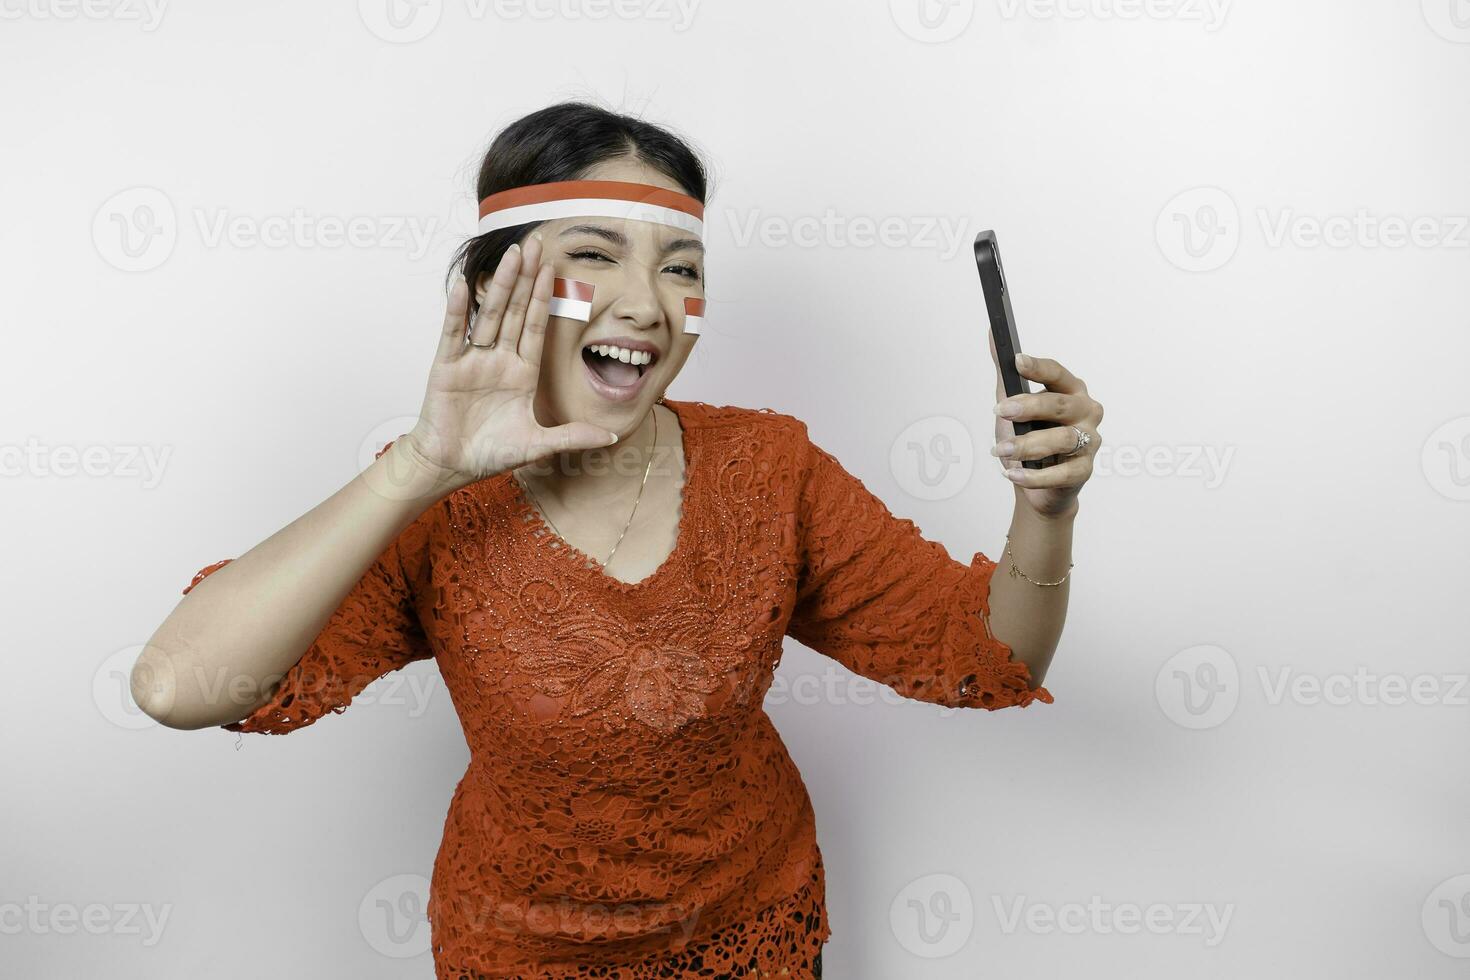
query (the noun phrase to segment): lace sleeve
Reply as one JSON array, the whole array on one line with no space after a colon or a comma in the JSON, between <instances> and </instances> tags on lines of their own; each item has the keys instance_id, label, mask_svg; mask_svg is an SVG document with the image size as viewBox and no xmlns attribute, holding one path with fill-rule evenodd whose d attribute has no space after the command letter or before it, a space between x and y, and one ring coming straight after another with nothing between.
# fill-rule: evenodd
<instances>
[{"instance_id":1,"label":"lace sleeve","mask_svg":"<svg viewBox=\"0 0 1470 980\"><path fill-rule=\"evenodd\" d=\"M406 558L420 559L427 551L427 512L404 529L376 559L339 605L303 656L282 677L269 699L241 721L219 726L233 732L285 734L311 724L329 712L340 713L372 681L412 662L434 656L412 601L411 577L405 570ZM183 592L187 594L206 577L234 559L223 559L200 570Z\"/></svg>"},{"instance_id":2,"label":"lace sleeve","mask_svg":"<svg viewBox=\"0 0 1470 980\"><path fill-rule=\"evenodd\" d=\"M908 698L954 707L1000 708L1054 700L1044 687L1031 688L1029 669L989 630L989 584L997 564L978 551L968 566L953 559L941 544L924 538L912 520L894 517L885 504L831 455L810 441L802 424L800 450L806 461L798 508L801 567L795 605L786 632L796 640Z\"/></svg>"}]
</instances>

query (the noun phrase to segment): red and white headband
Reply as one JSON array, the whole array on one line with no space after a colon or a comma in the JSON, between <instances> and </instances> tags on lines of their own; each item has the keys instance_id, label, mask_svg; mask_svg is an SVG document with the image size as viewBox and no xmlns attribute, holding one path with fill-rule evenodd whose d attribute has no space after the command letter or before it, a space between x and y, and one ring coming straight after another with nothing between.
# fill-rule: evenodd
<instances>
[{"instance_id":1,"label":"red and white headband","mask_svg":"<svg viewBox=\"0 0 1470 980\"><path fill-rule=\"evenodd\" d=\"M528 223L572 217L602 217L653 222L672 226L692 235L703 237L703 204L689 195L642 183L600 180L574 180L530 185L493 194L480 202L478 228L480 234ZM555 277L548 314L589 323L595 285L577 280ZM687 296L684 302L683 333L700 334L704 322L705 300Z\"/></svg>"},{"instance_id":2,"label":"red and white headband","mask_svg":"<svg viewBox=\"0 0 1470 980\"><path fill-rule=\"evenodd\" d=\"M479 234L532 222L583 216L648 221L669 225L700 237L703 233L703 204L689 195L656 186L632 182L601 180L572 180L524 186L493 194L480 202L478 229Z\"/></svg>"}]
</instances>

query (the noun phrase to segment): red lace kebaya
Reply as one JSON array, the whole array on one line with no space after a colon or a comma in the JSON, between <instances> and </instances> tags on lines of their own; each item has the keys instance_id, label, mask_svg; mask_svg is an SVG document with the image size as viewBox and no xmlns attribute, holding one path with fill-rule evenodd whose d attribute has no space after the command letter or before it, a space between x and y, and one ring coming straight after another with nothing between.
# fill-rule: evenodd
<instances>
[{"instance_id":1,"label":"red lace kebaya","mask_svg":"<svg viewBox=\"0 0 1470 980\"><path fill-rule=\"evenodd\" d=\"M988 588L996 565L981 552L964 565L888 507L810 438L802 421L777 412L667 400L682 425L686 466L677 546L662 565L639 583L622 583L554 534L507 472L446 495L407 527L372 565L267 702L229 731L288 733L344 708L370 681L416 660L435 657L464 729L472 759L453 796L432 877L429 913L436 976L442 980L499 977L592 978L714 977L742 971L810 979L812 961L829 935L822 863L807 789L762 705L787 635L910 698L947 706L995 709L1053 698L988 630ZM203 568L189 588L224 563Z\"/></svg>"}]
</instances>

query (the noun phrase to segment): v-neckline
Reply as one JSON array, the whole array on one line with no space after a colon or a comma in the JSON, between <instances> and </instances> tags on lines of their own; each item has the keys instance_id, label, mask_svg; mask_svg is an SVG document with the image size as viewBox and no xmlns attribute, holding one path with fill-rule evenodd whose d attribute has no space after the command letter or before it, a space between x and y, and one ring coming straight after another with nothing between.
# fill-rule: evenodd
<instances>
[{"instance_id":1,"label":"v-neckline","mask_svg":"<svg viewBox=\"0 0 1470 980\"><path fill-rule=\"evenodd\" d=\"M699 454L694 447L684 403L666 398L663 404L675 415L679 423L681 451L683 456L683 477L679 491L680 510L674 547L660 564L645 577L635 582L627 582L607 573L601 563L557 534L526 495L524 490L512 471L506 471L512 505L521 521L531 529L531 536L536 545L549 551L618 591L629 592L644 588L665 575L681 560L688 549L691 526L690 503L701 468L698 464Z\"/></svg>"}]
</instances>

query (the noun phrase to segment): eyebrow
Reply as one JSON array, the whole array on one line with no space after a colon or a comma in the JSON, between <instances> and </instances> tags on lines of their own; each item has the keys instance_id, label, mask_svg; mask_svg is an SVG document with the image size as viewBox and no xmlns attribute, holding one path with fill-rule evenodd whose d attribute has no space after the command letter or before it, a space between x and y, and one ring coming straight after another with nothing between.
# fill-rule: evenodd
<instances>
[{"instance_id":1,"label":"eyebrow","mask_svg":"<svg viewBox=\"0 0 1470 980\"><path fill-rule=\"evenodd\" d=\"M620 232L597 225L581 224L564 229L558 237L580 233L591 234L602 238L610 243L619 247L626 248L629 244L627 236ZM686 249L691 249L703 254L704 246L698 238L682 238L671 241L663 247L663 253L666 254Z\"/></svg>"}]
</instances>

